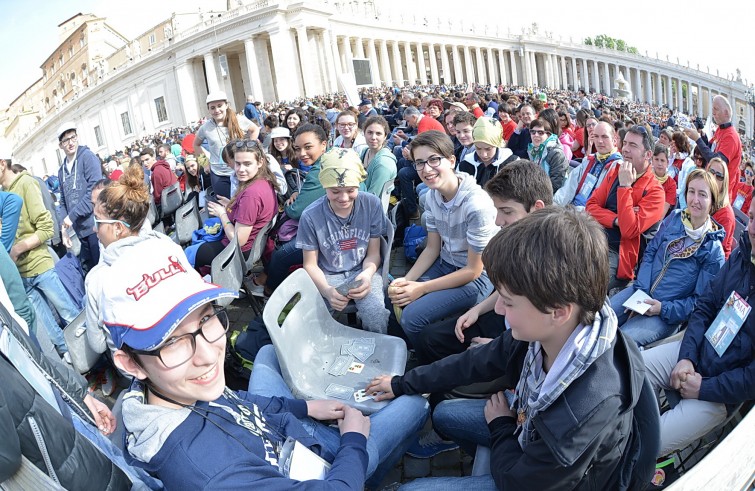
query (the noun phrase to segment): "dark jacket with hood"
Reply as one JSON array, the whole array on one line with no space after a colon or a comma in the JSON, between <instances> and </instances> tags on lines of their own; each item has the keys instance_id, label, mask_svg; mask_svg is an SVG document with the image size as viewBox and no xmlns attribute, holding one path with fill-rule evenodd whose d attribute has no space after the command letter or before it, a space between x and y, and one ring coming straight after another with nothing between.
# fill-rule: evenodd
<instances>
[{"instance_id":1,"label":"dark jacket with hood","mask_svg":"<svg viewBox=\"0 0 755 491\"><path fill-rule=\"evenodd\" d=\"M77 149L76 157L73 163L69 162L66 170L66 161L60 167L58 171L61 195L60 203L65 213L69 218L78 237L83 238L92 234L94 225L93 208L91 200L91 193L95 183L103 178L102 168L99 159L87 146L79 145Z\"/></svg>"},{"instance_id":2,"label":"dark jacket with hood","mask_svg":"<svg viewBox=\"0 0 755 491\"><path fill-rule=\"evenodd\" d=\"M644 364L634 342L618 332L613 344L546 409L532 418L536 436L523 450L515 434L517 423L514 417L499 417L489 423L491 455L490 469L498 489L578 490L639 489L651 480L659 436L646 442L639 425L646 418L658 428L657 406L651 391L644 391ZM392 388L395 395L445 391L472 383L492 381L503 376L503 387L515 388L522 371L528 343L514 340L510 330L490 343L415 369L402 376L392 377ZM642 410L635 411L642 393ZM644 454L652 454L649 459L641 459Z\"/></svg>"}]
</instances>

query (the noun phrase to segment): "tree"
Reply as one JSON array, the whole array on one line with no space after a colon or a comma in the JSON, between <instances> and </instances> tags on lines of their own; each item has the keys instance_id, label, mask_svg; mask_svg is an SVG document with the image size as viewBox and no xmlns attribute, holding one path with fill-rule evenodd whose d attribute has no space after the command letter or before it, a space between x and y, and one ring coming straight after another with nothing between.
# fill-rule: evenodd
<instances>
[{"instance_id":1,"label":"tree","mask_svg":"<svg viewBox=\"0 0 755 491\"><path fill-rule=\"evenodd\" d=\"M619 51L626 51L627 47L625 41L621 39L617 39L616 42L616 47L615 49Z\"/></svg>"},{"instance_id":2,"label":"tree","mask_svg":"<svg viewBox=\"0 0 755 491\"><path fill-rule=\"evenodd\" d=\"M637 54L638 50L634 47L630 46L622 39L615 39L605 34L595 35L594 38L587 37L584 41L584 45L593 45L600 48L605 48Z\"/></svg>"},{"instance_id":3,"label":"tree","mask_svg":"<svg viewBox=\"0 0 755 491\"><path fill-rule=\"evenodd\" d=\"M627 52L634 54L639 54L638 50L636 47L630 46L628 47L627 48Z\"/></svg>"},{"instance_id":4,"label":"tree","mask_svg":"<svg viewBox=\"0 0 755 491\"><path fill-rule=\"evenodd\" d=\"M584 44L587 45L593 45L593 42L591 37L588 37L584 39Z\"/></svg>"}]
</instances>

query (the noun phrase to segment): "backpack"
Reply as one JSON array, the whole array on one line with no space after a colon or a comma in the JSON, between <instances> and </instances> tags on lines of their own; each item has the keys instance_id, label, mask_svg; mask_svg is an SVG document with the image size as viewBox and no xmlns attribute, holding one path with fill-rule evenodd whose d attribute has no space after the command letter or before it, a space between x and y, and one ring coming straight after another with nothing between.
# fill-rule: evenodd
<instances>
[{"instance_id":1,"label":"backpack","mask_svg":"<svg viewBox=\"0 0 755 491\"><path fill-rule=\"evenodd\" d=\"M418 258L417 248L424 240L427 236L426 230L420 226L415 224L411 224L405 228L403 243L404 247L404 252L407 260L413 262Z\"/></svg>"}]
</instances>

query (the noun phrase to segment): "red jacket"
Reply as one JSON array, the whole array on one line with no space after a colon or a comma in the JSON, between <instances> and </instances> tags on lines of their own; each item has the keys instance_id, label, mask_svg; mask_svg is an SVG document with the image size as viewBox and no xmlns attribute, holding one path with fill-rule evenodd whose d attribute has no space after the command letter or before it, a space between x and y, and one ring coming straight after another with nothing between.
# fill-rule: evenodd
<instances>
[{"instance_id":1,"label":"red jacket","mask_svg":"<svg viewBox=\"0 0 755 491\"><path fill-rule=\"evenodd\" d=\"M740 166L742 154L742 146L740 138L736 130L732 124L724 128L718 128L710 141L710 147L713 152L721 152L728 158L729 188L728 186L730 200L733 204L736 194L735 186L740 180Z\"/></svg>"},{"instance_id":2,"label":"red jacket","mask_svg":"<svg viewBox=\"0 0 755 491\"><path fill-rule=\"evenodd\" d=\"M724 239L722 242L725 258L728 260L733 247L736 222L735 216L731 204L718 210L712 217L716 222L724 228L726 234Z\"/></svg>"},{"instance_id":3,"label":"red jacket","mask_svg":"<svg viewBox=\"0 0 755 491\"><path fill-rule=\"evenodd\" d=\"M665 197L664 191L650 168L634 182L631 188L617 187L617 214L604 207L609 194L618 176L619 167L615 166L601 184L594 192L587 202L586 209L598 222L606 228L613 228L614 219L618 219L618 227L621 232L617 278L630 280L634 279L634 270L638 261L641 234L663 218ZM638 211L634 212L634 207L638 207Z\"/></svg>"},{"instance_id":4,"label":"red jacket","mask_svg":"<svg viewBox=\"0 0 755 491\"><path fill-rule=\"evenodd\" d=\"M161 194L164 189L177 181L176 177L169 165L165 160L158 160L152 165L150 178L152 185L155 204L161 204Z\"/></svg>"}]
</instances>

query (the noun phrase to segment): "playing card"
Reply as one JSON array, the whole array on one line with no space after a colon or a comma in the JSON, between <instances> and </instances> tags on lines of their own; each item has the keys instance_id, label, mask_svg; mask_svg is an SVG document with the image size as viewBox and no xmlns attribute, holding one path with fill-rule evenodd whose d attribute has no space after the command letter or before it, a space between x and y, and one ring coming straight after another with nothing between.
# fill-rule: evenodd
<instances>
[{"instance_id":1,"label":"playing card","mask_svg":"<svg viewBox=\"0 0 755 491\"><path fill-rule=\"evenodd\" d=\"M343 355L349 355L349 353L348 349L352 346L352 342L348 342L350 343L346 343L341 346L340 354Z\"/></svg>"},{"instance_id":2,"label":"playing card","mask_svg":"<svg viewBox=\"0 0 755 491\"><path fill-rule=\"evenodd\" d=\"M340 399L347 400L351 398L352 392L352 388L337 384L332 383L327 386L325 393L328 397L332 397Z\"/></svg>"},{"instance_id":3,"label":"playing card","mask_svg":"<svg viewBox=\"0 0 755 491\"><path fill-rule=\"evenodd\" d=\"M351 363L347 370L352 373L361 373L364 368L364 364L362 363L355 362Z\"/></svg>"},{"instance_id":4,"label":"playing card","mask_svg":"<svg viewBox=\"0 0 755 491\"><path fill-rule=\"evenodd\" d=\"M328 373L335 376L339 376L345 374L350 365L354 362L354 357L349 355L341 355L336 358L328 371Z\"/></svg>"},{"instance_id":5,"label":"playing card","mask_svg":"<svg viewBox=\"0 0 755 491\"><path fill-rule=\"evenodd\" d=\"M352 345L348 350L348 352L360 361L364 362L374 353L375 349L375 344L366 344L358 342L355 340Z\"/></svg>"},{"instance_id":6,"label":"playing card","mask_svg":"<svg viewBox=\"0 0 755 491\"><path fill-rule=\"evenodd\" d=\"M364 389L362 389L357 391L353 394L355 401L359 403L372 398L372 396L366 395Z\"/></svg>"}]
</instances>

